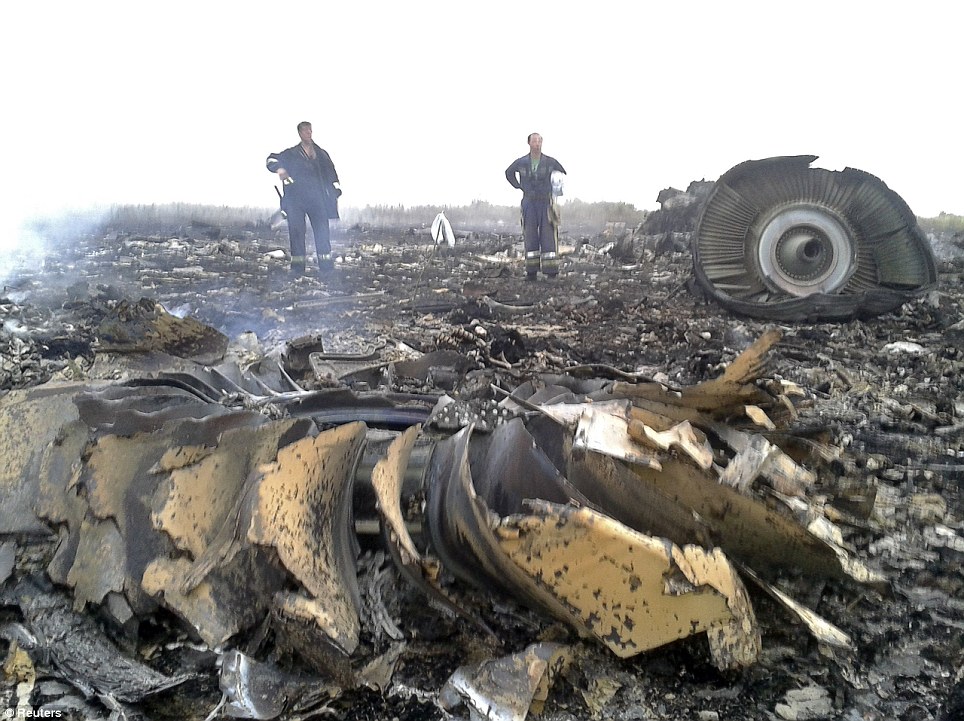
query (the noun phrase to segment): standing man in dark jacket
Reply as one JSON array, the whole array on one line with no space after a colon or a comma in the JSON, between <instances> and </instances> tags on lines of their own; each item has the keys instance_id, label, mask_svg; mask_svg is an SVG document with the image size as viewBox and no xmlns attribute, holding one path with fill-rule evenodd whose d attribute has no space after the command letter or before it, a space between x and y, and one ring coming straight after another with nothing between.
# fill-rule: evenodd
<instances>
[{"instance_id":1,"label":"standing man in dark jacket","mask_svg":"<svg viewBox=\"0 0 964 721\"><path fill-rule=\"evenodd\" d=\"M273 153L268 156L266 163L268 170L279 175L284 188L281 206L286 215L289 232L292 271L304 274L306 263L306 217L310 220L320 271L333 269L331 254L329 220L338 218L337 198L342 194L336 170L328 153L312 141L312 125L308 122L300 122L296 128L302 142L279 153Z\"/></svg>"},{"instance_id":2,"label":"standing man in dark jacket","mask_svg":"<svg viewBox=\"0 0 964 721\"><path fill-rule=\"evenodd\" d=\"M558 273L558 217L553 202L551 174L555 171L565 174L565 170L557 160L542 153L542 137L537 132L528 135L529 154L514 161L505 171L506 178L512 186L524 192L521 206L526 256L525 263L527 280L535 280L540 269L549 278L554 278Z\"/></svg>"}]
</instances>

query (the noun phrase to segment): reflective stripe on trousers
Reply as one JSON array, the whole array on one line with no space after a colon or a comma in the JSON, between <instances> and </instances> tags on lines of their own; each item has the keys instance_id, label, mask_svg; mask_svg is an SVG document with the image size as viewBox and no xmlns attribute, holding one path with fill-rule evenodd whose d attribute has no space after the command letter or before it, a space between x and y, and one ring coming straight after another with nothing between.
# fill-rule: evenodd
<instances>
[{"instance_id":1,"label":"reflective stripe on trousers","mask_svg":"<svg viewBox=\"0 0 964 721\"><path fill-rule=\"evenodd\" d=\"M534 274L540 269L540 256L541 254L539 250L534 250L532 251L526 251L525 258L525 268L527 273Z\"/></svg>"}]
</instances>

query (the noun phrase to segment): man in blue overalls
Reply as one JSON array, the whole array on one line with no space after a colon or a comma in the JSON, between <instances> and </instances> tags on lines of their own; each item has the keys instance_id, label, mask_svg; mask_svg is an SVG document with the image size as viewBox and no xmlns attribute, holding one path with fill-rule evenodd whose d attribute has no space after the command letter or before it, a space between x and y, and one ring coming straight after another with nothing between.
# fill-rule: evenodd
<instances>
[{"instance_id":1,"label":"man in blue overalls","mask_svg":"<svg viewBox=\"0 0 964 721\"><path fill-rule=\"evenodd\" d=\"M527 136L530 153L514 161L505 171L506 178L511 185L524 191L521 207L525 249L526 280L535 280L540 269L549 278L554 278L558 273L558 239L557 214L552 200L552 172L566 173L560 162L542 152L542 137L537 132Z\"/></svg>"},{"instance_id":2,"label":"man in blue overalls","mask_svg":"<svg viewBox=\"0 0 964 721\"><path fill-rule=\"evenodd\" d=\"M284 188L281 204L288 223L292 272L304 274L306 265L306 248L305 241L307 226L306 215L311 224L320 271L326 271L333 267L331 255L329 220L339 218L337 200L341 193L337 172L328 153L312 141L312 128L309 122L301 122L297 127L301 143L278 153L269 154L266 163L267 169L281 177Z\"/></svg>"}]
</instances>

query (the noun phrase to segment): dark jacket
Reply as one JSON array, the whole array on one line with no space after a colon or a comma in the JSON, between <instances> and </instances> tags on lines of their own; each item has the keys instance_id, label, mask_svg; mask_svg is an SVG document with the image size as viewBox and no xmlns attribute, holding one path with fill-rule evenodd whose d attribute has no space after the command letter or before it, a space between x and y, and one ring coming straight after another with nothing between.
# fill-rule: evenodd
<instances>
[{"instance_id":1,"label":"dark jacket","mask_svg":"<svg viewBox=\"0 0 964 721\"><path fill-rule=\"evenodd\" d=\"M556 171L566 174L565 170L559 161L542 153L536 172L532 173L530 156L528 154L512 162L505 172L506 179L512 186L523 190L524 196L533 199L549 199L551 195L551 172Z\"/></svg>"},{"instance_id":2,"label":"dark jacket","mask_svg":"<svg viewBox=\"0 0 964 721\"><path fill-rule=\"evenodd\" d=\"M335 167L328 153L314 143L316 157L312 161L298 144L279 153L272 153L267 157L266 166L269 171L276 172L280 168L285 168L293 182L284 185L284 193L287 200L294 203L307 202L319 196L323 197L329 218L334 219L339 217L337 201L342 192L332 186L339 181Z\"/></svg>"}]
</instances>

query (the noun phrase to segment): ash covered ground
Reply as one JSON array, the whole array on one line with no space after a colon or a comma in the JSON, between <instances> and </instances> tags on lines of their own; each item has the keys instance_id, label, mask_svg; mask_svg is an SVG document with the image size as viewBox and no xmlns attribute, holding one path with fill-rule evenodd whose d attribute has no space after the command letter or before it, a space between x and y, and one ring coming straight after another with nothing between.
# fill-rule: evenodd
<instances>
[{"instance_id":1,"label":"ash covered ground","mask_svg":"<svg viewBox=\"0 0 964 721\"><path fill-rule=\"evenodd\" d=\"M447 718L432 697L460 664L522 648L537 638L574 642L575 660L551 688L543 719L726 719L833 718L857 720L962 718L964 703L960 674L964 664L964 501L961 490L964 473L964 247L950 237L940 242L938 289L882 317L849 322L784 325L782 340L770 354L767 375L790 380L812 391L815 400L797 420L800 432L821 431L845 452L834 476L819 479L828 502L846 510L845 541L892 582L886 594L838 581L812 585L787 577L803 601L855 639L853 655L831 654L762 593L752 597L763 629L763 657L741 673L723 673L712 667L703 637L694 637L623 661L508 600L464 590L464 598L505 638L502 649L424 608L400 586L392 606L411 641L389 692L353 691L310 718L421 719ZM519 236L487 231L461 232L455 247L435 247L425 229L353 227L335 231L336 270L327 275L290 276L283 255L286 237L265 227L240 230L189 226L146 228L116 227L60 241L36 270L25 267L7 281L0 307L4 322L2 389L23 388L53 379L86 379L95 374L99 319L122 299L154 298L176 315L193 317L227 334L254 353L280 354L289 340L317 334L328 353L361 355L385 348L459 351L475 369L520 383L538 372L569 373L583 377L658 378L683 386L711 378L769 327L762 322L736 317L693 294L687 232L668 230L655 235L570 230L563 240L562 274L556 280L525 281ZM147 718L206 718L220 699L210 654L171 644L171 630L162 623L138 653L160 667L179 668L186 653L207 674L140 705ZM406 391L458 391L460 380L446 377ZM796 692L809 689L811 696L794 703ZM317 377L319 387L335 381ZM5 620L18 620L8 607Z\"/></svg>"}]
</instances>

